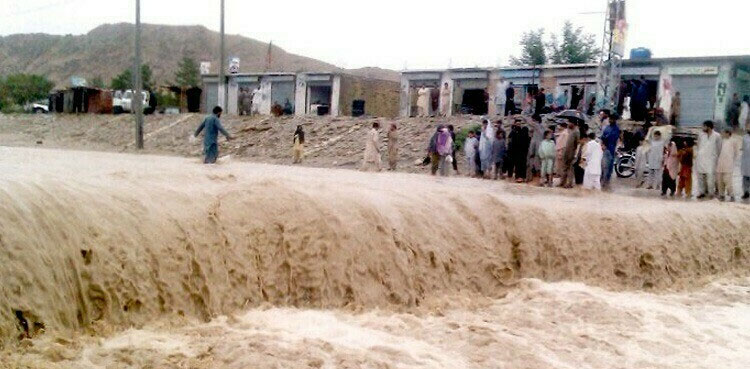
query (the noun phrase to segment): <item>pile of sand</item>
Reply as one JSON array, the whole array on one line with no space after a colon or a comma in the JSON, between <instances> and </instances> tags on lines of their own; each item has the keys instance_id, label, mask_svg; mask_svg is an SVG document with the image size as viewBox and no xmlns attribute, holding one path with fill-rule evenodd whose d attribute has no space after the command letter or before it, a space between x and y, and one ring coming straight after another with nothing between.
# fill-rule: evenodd
<instances>
[{"instance_id":1,"label":"pile of sand","mask_svg":"<svg viewBox=\"0 0 750 369\"><path fill-rule=\"evenodd\" d=\"M433 300L459 295L504 296L520 278L538 278L548 281L571 280L614 289L661 289L700 285L705 277L730 274L746 275L750 264L750 207L738 204L664 202L601 194L588 196L466 179L441 179L409 174L370 174L347 171L233 163L214 167L199 166L196 160L148 156L8 148L0 148L0 281L0 341L14 344L20 335L60 334L106 326L138 326L165 316L185 316L205 320L266 303L305 308L347 308L420 309Z\"/></svg>"}]
</instances>

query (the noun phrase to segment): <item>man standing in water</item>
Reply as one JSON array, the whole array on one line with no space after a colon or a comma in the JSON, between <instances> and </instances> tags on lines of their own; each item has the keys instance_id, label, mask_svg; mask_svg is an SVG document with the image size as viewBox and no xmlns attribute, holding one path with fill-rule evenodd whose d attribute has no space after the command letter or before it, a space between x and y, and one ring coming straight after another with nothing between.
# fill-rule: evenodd
<instances>
[{"instance_id":1,"label":"man standing in water","mask_svg":"<svg viewBox=\"0 0 750 369\"><path fill-rule=\"evenodd\" d=\"M206 164L214 164L218 157L218 133L221 132L228 140L232 140L232 136L225 130L220 121L220 119L223 109L217 105L213 110L213 114L205 118L194 134L196 138L201 132L205 130L204 135L204 153L205 157L204 162Z\"/></svg>"}]
</instances>

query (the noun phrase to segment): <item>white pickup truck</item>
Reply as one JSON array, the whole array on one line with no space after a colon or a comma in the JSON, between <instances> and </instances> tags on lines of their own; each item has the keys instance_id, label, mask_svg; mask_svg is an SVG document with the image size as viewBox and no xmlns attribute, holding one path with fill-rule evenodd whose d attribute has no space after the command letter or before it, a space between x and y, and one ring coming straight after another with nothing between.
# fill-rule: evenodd
<instances>
[{"instance_id":1,"label":"white pickup truck","mask_svg":"<svg viewBox=\"0 0 750 369\"><path fill-rule=\"evenodd\" d=\"M132 105L133 99L135 92L131 90L127 90L125 91L115 91L113 97L113 110L114 114L128 113L132 112ZM142 91L143 100L142 107L145 111L149 106L149 102L150 94L146 91Z\"/></svg>"}]
</instances>

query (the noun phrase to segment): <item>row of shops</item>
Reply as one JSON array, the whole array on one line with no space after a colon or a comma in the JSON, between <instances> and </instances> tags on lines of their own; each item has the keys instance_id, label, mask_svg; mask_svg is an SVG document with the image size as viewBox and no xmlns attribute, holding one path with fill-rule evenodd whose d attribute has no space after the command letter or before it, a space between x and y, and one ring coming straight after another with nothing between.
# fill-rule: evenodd
<instances>
[{"instance_id":1,"label":"row of shops","mask_svg":"<svg viewBox=\"0 0 750 369\"><path fill-rule=\"evenodd\" d=\"M356 116L364 115L386 117L397 117L399 110L399 82L387 81L360 77L343 73L245 73L226 75L224 83L220 84L218 75L203 75L203 95L201 103L204 112L210 111L215 105L226 106L226 114L233 115L248 114L279 115L311 115Z\"/></svg>"},{"instance_id":2,"label":"row of shops","mask_svg":"<svg viewBox=\"0 0 750 369\"><path fill-rule=\"evenodd\" d=\"M510 87L514 88L514 106L523 106L528 95L544 89L550 105L561 104L560 108L578 108L585 111L592 98L596 96L598 64L579 64L575 65L550 65L531 67L517 67L406 71L402 73L399 115L403 117L442 114L448 115L467 114L496 116L504 114L506 103L506 90ZM681 108L680 124L686 126L696 126L709 119L722 124L727 122L729 109L735 95L739 97L750 94L750 56L727 56L722 57L672 58L636 60L624 60L621 70L621 83L620 99L617 104L619 111L627 109L627 98L636 89L645 96L648 106L661 108L668 117L671 99L679 91L681 96ZM427 107L418 105L426 93Z\"/></svg>"}]
</instances>

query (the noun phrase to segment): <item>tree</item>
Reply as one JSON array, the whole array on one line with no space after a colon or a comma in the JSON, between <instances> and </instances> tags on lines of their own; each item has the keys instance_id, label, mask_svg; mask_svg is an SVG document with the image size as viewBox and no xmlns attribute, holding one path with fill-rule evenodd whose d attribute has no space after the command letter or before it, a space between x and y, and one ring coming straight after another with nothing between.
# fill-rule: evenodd
<instances>
[{"instance_id":1,"label":"tree","mask_svg":"<svg viewBox=\"0 0 750 369\"><path fill-rule=\"evenodd\" d=\"M151 91L154 89L155 85L152 79L152 71L149 65L145 64L143 64L141 69L142 79L142 86L144 90Z\"/></svg>"},{"instance_id":2,"label":"tree","mask_svg":"<svg viewBox=\"0 0 750 369\"><path fill-rule=\"evenodd\" d=\"M5 79L0 80L0 97L3 101L2 106L14 104L21 106L34 101L47 98L54 85L46 77L32 74L15 74L7 76Z\"/></svg>"},{"instance_id":3,"label":"tree","mask_svg":"<svg viewBox=\"0 0 750 369\"><path fill-rule=\"evenodd\" d=\"M185 111L186 107L186 90L190 88L199 86L200 80L200 69L197 62L190 57L184 56L178 66L178 69L175 74L175 84L180 87L180 95L177 102L177 106L179 106L181 111Z\"/></svg>"},{"instance_id":4,"label":"tree","mask_svg":"<svg viewBox=\"0 0 750 369\"><path fill-rule=\"evenodd\" d=\"M132 72L130 69L126 69L119 75L112 79L110 86L113 90L125 90L132 89Z\"/></svg>"},{"instance_id":5,"label":"tree","mask_svg":"<svg viewBox=\"0 0 750 369\"><path fill-rule=\"evenodd\" d=\"M192 58L185 56L178 65L178 69L175 74L175 84L183 89L188 89L194 87L198 87L200 83L200 69L198 63Z\"/></svg>"},{"instance_id":6,"label":"tree","mask_svg":"<svg viewBox=\"0 0 750 369\"><path fill-rule=\"evenodd\" d=\"M99 75L95 77L94 77L91 82L91 87L98 88L104 88L105 86L104 82L101 76Z\"/></svg>"},{"instance_id":7,"label":"tree","mask_svg":"<svg viewBox=\"0 0 750 369\"><path fill-rule=\"evenodd\" d=\"M511 57L511 64L519 66L522 65L543 65L547 64L547 54L545 49L544 36L545 30L541 28L535 31L529 31L524 33L519 44L523 47L521 58Z\"/></svg>"},{"instance_id":8,"label":"tree","mask_svg":"<svg viewBox=\"0 0 750 369\"><path fill-rule=\"evenodd\" d=\"M584 34L582 27L574 29L571 21L566 21L563 27L561 37L555 34L551 35L551 40L547 45L552 63L559 64L579 64L596 62L600 54L600 50L596 45L595 36L592 34Z\"/></svg>"},{"instance_id":9,"label":"tree","mask_svg":"<svg viewBox=\"0 0 750 369\"><path fill-rule=\"evenodd\" d=\"M134 89L134 85L132 72L131 68L128 68L119 75L114 78L111 82L110 87L115 90L123 90ZM149 91L153 89L154 85L152 78L152 72L150 66L145 64L141 66L142 84L143 89Z\"/></svg>"}]
</instances>

